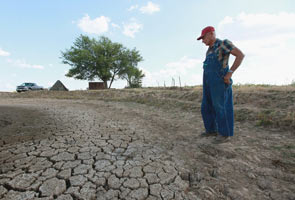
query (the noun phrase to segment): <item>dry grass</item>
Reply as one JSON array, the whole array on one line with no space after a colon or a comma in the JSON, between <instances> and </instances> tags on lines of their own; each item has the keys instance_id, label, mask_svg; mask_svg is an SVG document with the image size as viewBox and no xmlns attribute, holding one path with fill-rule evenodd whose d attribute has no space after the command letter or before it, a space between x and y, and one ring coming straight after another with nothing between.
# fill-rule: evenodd
<instances>
[{"instance_id":1,"label":"dry grass","mask_svg":"<svg viewBox=\"0 0 295 200\"><path fill-rule=\"evenodd\" d=\"M131 89L117 89L93 91L72 91L68 92L50 91L36 91L21 93L0 93L0 98L42 98L65 99L78 99L93 100L116 101L135 102L152 106L160 107L166 109L181 109L186 111L199 112L202 98L202 86L197 86L195 87L188 87L180 89L175 87L173 88L153 88ZM238 121L251 121L260 126L271 127L293 130L295 129L295 87L291 85L287 86L252 85L243 85L241 86L234 86L235 118Z\"/></svg>"}]
</instances>

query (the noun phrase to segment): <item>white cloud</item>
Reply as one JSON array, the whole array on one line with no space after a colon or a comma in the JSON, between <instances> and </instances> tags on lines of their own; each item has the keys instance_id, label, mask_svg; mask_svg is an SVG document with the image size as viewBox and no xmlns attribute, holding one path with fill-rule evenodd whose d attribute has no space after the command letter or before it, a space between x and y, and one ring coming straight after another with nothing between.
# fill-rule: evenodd
<instances>
[{"instance_id":1,"label":"white cloud","mask_svg":"<svg viewBox=\"0 0 295 200\"><path fill-rule=\"evenodd\" d=\"M140 8L140 11L145 14L152 14L156 12L160 11L160 6L151 2L148 2L147 5Z\"/></svg>"},{"instance_id":2,"label":"white cloud","mask_svg":"<svg viewBox=\"0 0 295 200\"><path fill-rule=\"evenodd\" d=\"M120 29L120 26L114 23L113 23L110 25L114 28L116 28Z\"/></svg>"},{"instance_id":3,"label":"white cloud","mask_svg":"<svg viewBox=\"0 0 295 200\"><path fill-rule=\"evenodd\" d=\"M24 60L18 60L20 59L16 60L8 59L7 62L18 67L25 68L40 69L44 69L44 66L40 65L33 64L29 64Z\"/></svg>"},{"instance_id":4,"label":"white cloud","mask_svg":"<svg viewBox=\"0 0 295 200\"><path fill-rule=\"evenodd\" d=\"M219 23L218 27L219 25L219 28L224 26L224 25L233 23L233 18L228 16L227 16Z\"/></svg>"},{"instance_id":5,"label":"white cloud","mask_svg":"<svg viewBox=\"0 0 295 200\"><path fill-rule=\"evenodd\" d=\"M0 56L10 56L10 53L6 51L5 51L0 48Z\"/></svg>"},{"instance_id":6,"label":"white cloud","mask_svg":"<svg viewBox=\"0 0 295 200\"><path fill-rule=\"evenodd\" d=\"M295 77L295 72L293 62L293 55L295 51L295 23L290 23L291 21L295 21L295 13L289 13L281 12L283 13L273 14L263 13L253 14L241 13L234 17L226 17L218 24L217 35L221 38L228 38L234 42L234 44L244 52L246 56L241 66L234 75L235 83L246 83L281 84L289 84Z\"/></svg>"},{"instance_id":7,"label":"white cloud","mask_svg":"<svg viewBox=\"0 0 295 200\"><path fill-rule=\"evenodd\" d=\"M290 34L295 34L295 23L288 23L294 21L295 21L295 13L286 13L284 12L276 14L259 13L257 14L247 14L243 12L235 17L226 16L218 25L218 30L217 34L219 34L222 36L230 36L236 40L254 39L270 37L274 36Z\"/></svg>"},{"instance_id":8,"label":"white cloud","mask_svg":"<svg viewBox=\"0 0 295 200\"><path fill-rule=\"evenodd\" d=\"M128 11L132 11L138 9L138 5L135 5L131 6L128 10Z\"/></svg>"},{"instance_id":9,"label":"white cloud","mask_svg":"<svg viewBox=\"0 0 295 200\"><path fill-rule=\"evenodd\" d=\"M197 59L189 58L186 56L184 56L178 61L168 63L163 70L160 70L160 73L163 75L170 76L187 75L188 71L191 69L195 68L198 64L202 63L202 61Z\"/></svg>"},{"instance_id":10,"label":"white cloud","mask_svg":"<svg viewBox=\"0 0 295 200\"><path fill-rule=\"evenodd\" d=\"M144 72L145 76L143 79L143 84L149 86L164 86L164 82L166 86L171 86L172 78L175 80L175 85L179 86L179 79L180 77L181 84L182 86L187 85L194 85L201 84L202 82L202 61L198 59L192 58L186 57L188 56L183 56L180 60L167 63L163 69L158 71L152 72L144 68L139 68Z\"/></svg>"},{"instance_id":11,"label":"white cloud","mask_svg":"<svg viewBox=\"0 0 295 200\"><path fill-rule=\"evenodd\" d=\"M90 18L87 13L83 18L78 21L78 27L83 31L87 33L94 34L101 34L107 32L109 29L109 22L111 21L108 17L102 16L99 17L92 20Z\"/></svg>"},{"instance_id":12,"label":"white cloud","mask_svg":"<svg viewBox=\"0 0 295 200\"><path fill-rule=\"evenodd\" d=\"M123 33L125 35L129 37L133 38L135 37L135 33L137 33L143 29L143 25L139 23L137 23L133 18L129 23L125 24L123 23L124 28Z\"/></svg>"},{"instance_id":13,"label":"white cloud","mask_svg":"<svg viewBox=\"0 0 295 200\"><path fill-rule=\"evenodd\" d=\"M243 26L250 28L253 27L261 27L261 25L264 27L270 26L274 26L275 27L271 27L276 29L279 28L290 28L290 27L294 28L295 24L289 22L292 21L295 19L295 13L289 13L283 12L276 14L261 13L257 14L246 14L244 12L237 16L237 20L241 22Z\"/></svg>"}]
</instances>

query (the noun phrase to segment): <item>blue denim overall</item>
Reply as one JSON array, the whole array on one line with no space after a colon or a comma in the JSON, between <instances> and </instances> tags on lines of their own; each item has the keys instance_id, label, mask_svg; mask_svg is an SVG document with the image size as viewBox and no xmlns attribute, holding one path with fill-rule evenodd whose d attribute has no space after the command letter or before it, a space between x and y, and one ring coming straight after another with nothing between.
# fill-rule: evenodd
<instances>
[{"instance_id":1,"label":"blue denim overall","mask_svg":"<svg viewBox=\"0 0 295 200\"><path fill-rule=\"evenodd\" d=\"M225 84L223 78L228 71L230 67L223 68L222 65L218 59L216 54L213 50L213 52L207 55L203 66L204 70L203 77L203 97L202 101L201 110L203 120L206 132L217 132L223 136L233 136L234 123L233 108L232 85L232 79L230 84Z\"/></svg>"}]
</instances>

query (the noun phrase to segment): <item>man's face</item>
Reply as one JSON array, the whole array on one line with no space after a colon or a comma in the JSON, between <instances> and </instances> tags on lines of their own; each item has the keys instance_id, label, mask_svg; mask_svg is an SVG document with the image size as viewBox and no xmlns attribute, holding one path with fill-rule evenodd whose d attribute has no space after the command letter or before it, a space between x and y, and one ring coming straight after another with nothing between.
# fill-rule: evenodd
<instances>
[{"instance_id":1,"label":"man's face","mask_svg":"<svg viewBox=\"0 0 295 200\"><path fill-rule=\"evenodd\" d=\"M202 39L202 42L207 46L209 46L212 39L213 32L208 32L210 33L206 33Z\"/></svg>"}]
</instances>

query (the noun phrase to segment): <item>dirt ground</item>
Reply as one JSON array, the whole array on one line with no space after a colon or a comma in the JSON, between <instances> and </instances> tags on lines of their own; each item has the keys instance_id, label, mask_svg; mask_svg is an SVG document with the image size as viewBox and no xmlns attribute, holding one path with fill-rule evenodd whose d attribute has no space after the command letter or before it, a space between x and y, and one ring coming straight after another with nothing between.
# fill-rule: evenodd
<instances>
[{"instance_id":1,"label":"dirt ground","mask_svg":"<svg viewBox=\"0 0 295 200\"><path fill-rule=\"evenodd\" d=\"M256 199L295 200L295 134L291 122L280 128L278 123L270 126L260 126L265 122L270 122L269 117L264 122L258 109L265 108L259 98L251 103L251 94L237 91L238 96L235 96L237 112L235 126L235 134L230 142L222 144L213 144L214 137L201 137L200 134L204 131L200 111L200 91L183 91L177 96L175 91L130 92L123 98L118 98L123 91L114 91L99 93L89 93L89 92L49 94L50 92L19 94L0 93L0 199L156 199L213 199L251 200ZM288 91L290 105L284 101L280 101L280 106L273 106L281 111L282 103L287 112L293 111L294 105L294 90ZM261 95L274 92L271 90L260 90ZM273 94L271 103L278 96ZM259 114L254 116L253 111ZM281 89L275 91L279 93Z\"/></svg>"}]
</instances>

